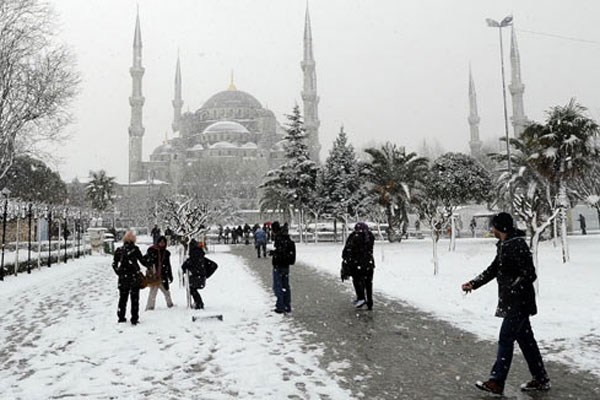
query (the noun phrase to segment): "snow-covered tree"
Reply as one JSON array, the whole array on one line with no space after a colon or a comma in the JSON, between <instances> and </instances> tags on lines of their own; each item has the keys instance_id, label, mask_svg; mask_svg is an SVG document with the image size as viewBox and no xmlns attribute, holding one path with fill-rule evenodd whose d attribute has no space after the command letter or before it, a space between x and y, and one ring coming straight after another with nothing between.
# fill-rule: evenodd
<instances>
[{"instance_id":1,"label":"snow-covered tree","mask_svg":"<svg viewBox=\"0 0 600 400\"><path fill-rule=\"evenodd\" d=\"M373 193L377 194L379 203L385 210L388 224L387 233L389 242L400 241L408 225L408 211L410 204L412 190L423 180L427 166L427 159L417 156L415 152L407 153L403 147L398 147L394 144L388 143L379 149L375 148L366 149L365 152L370 155L371 160L365 164L365 175Z\"/></svg>"},{"instance_id":2,"label":"snow-covered tree","mask_svg":"<svg viewBox=\"0 0 600 400\"><path fill-rule=\"evenodd\" d=\"M0 187L7 187L11 192L11 196L24 201L39 202L45 202L53 204L65 202L67 195L67 189L59 174L48 168L44 162L27 156L16 157L14 162L7 172L4 177L0 179Z\"/></svg>"},{"instance_id":3,"label":"snow-covered tree","mask_svg":"<svg viewBox=\"0 0 600 400\"><path fill-rule=\"evenodd\" d=\"M588 171L594 158L598 156L598 148L596 144L596 138L600 130L598 124L586 115L586 108L571 99L567 105L552 107L547 113L545 124L533 123L526 128L523 135L531 138L532 142L537 143L538 151L530 156L535 160L539 172L558 190L557 201L560 210L559 215L563 262L569 261L569 254L567 238L567 211L570 206L568 194L569 185Z\"/></svg>"},{"instance_id":4,"label":"snow-covered tree","mask_svg":"<svg viewBox=\"0 0 600 400\"><path fill-rule=\"evenodd\" d=\"M491 180L488 173L478 161L471 157L460 153L446 153L434 161L425 177L424 185L420 189L417 197L416 204L420 219L426 221L431 230L433 249L434 275L439 271L439 261L437 253L437 246L442 230L448 222L453 223L453 214L458 206L472 202L485 202L491 189ZM455 231L454 224L451 231Z\"/></svg>"},{"instance_id":5,"label":"snow-covered tree","mask_svg":"<svg viewBox=\"0 0 600 400\"><path fill-rule=\"evenodd\" d=\"M112 204L114 197L115 178L108 176L104 170L97 171L90 171L90 181L86 187L86 193L92 204L93 208L99 211L104 211Z\"/></svg>"},{"instance_id":6,"label":"snow-covered tree","mask_svg":"<svg viewBox=\"0 0 600 400\"><path fill-rule=\"evenodd\" d=\"M277 197L285 198L294 207L300 212L299 223L301 240L303 240L303 234L304 212L311 199L315 184L318 168L315 162L310 159L303 121L297 104L291 114L286 116L287 118L285 154L286 162L276 169L268 172L265 177L265 182L260 186L263 190L261 203L264 203L266 193L272 196L277 192Z\"/></svg>"},{"instance_id":7,"label":"snow-covered tree","mask_svg":"<svg viewBox=\"0 0 600 400\"><path fill-rule=\"evenodd\" d=\"M600 223L600 161L594 161L586 173L576 179L572 182L573 186L572 189L575 196L582 201L596 210L599 223Z\"/></svg>"},{"instance_id":8,"label":"snow-covered tree","mask_svg":"<svg viewBox=\"0 0 600 400\"><path fill-rule=\"evenodd\" d=\"M341 219L344 223L344 233L350 216L355 216L362 197L361 195L362 177L360 173L360 165L355 153L352 145L348 142L347 136L342 126L333 146L325 163L323 171L323 184L327 201L326 208L327 213L337 220Z\"/></svg>"},{"instance_id":9,"label":"snow-covered tree","mask_svg":"<svg viewBox=\"0 0 600 400\"><path fill-rule=\"evenodd\" d=\"M78 82L78 76L74 69L74 62L71 51L57 41L55 17L48 2L35 0L2 0L0 4L0 178L8 171L16 156L21 154L44 153L44 146L50 141L60 140L62 128L69 122L69 106L76 93Z\"/></svg>"},{"instance_id":10,"label":"snow-covered tree","mask_svg":"<svg viewBox=\"0 0 600 400\"><path fill-rule=\"evenodd\" d=\"M176 195L165 198L158 202L157 209L157 219L164 222L165 226L169 226L180 239L185 248L188 242L193 238L202 236L209 231L211 225L221 222L224 218L232 216L231 209L221 202L213 199L204 199L196 196Z\"/></svg>"},{"instance_id":11,"label":"snow-covered tree","mask_svg":"<svg viewBox=\"0 0 600 400\"><path fill-rule=\"evenodd\" d=\"M530 234L530 248L533 255L536 268L538 267L538 248L542 233L555 222L558 211L555 200L556 194L556 188L538 170L537 156L533 156L540 151L539 142L529 135L521 133L520 137L510 139L513 173L504 170L498 177L495 188L494 203L502 208L508 208L512 201L512 208L516 215L524 221ZM503 164L507 158L505 153L491 154L492 159Z\"/></svg>"}]
</instances>

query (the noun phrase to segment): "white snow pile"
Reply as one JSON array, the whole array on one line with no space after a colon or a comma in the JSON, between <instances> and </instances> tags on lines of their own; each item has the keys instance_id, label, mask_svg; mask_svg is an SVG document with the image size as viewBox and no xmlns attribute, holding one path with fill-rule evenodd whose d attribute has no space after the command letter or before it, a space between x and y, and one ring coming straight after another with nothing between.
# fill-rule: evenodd
<instances>
[{"instance_id":1,"label":"white snow pile","mask_svg":"<svg viewBox=\"0 0 600 400\"><path fill-rule=\"evenodd\" d=\"M410 240L399 243L376 242L375 247L375 260L374 291L404 301L485 339L493 341L497 340L501 319L494 317L497 300L497 285L494 281L468 295L461 293L460 285L476 276L490 264L495 255L495 239L458 239L455 252L449 252L447 239L439 242L440 270L438 276L433 275L431 240ZM541 243L539 254L540 266L538 272L538 314L530 320L545 359L559 361L577 369L586 370L600 376L600 314L597 309L600 302L600 269L597 262L600 257L600 236L569 237L571 263L562 264L560 244L555 248L548 242ZM339 277L342 248L342 244L310 244L297 246L299 261Z\"/></svg>"},{"instance_id":2,"label":"white snow pile","mask_svg":"<svg viewBox=\"0 0 600 400\"><path fill-rule=\"evenodd\" d=\"M260 285L240 259L220 251L210 255L220 266L201 293L207 309L195 311L186 309L185 290L178 285L177 274L171 290L176 307L168 310L160 291L157 300L157 308L153 311L144 312L148 289L143 290L140 299L140 325L116 323L117 280L108 257L94 256L34 272L31 276L9 277L1 283L4 301L0 303L1 326L0 340L3 344L0 353L2 391L1 398L21 399L72 398L105 398L218 399L351 398L351 393L338 386L335 371L327 371L319 367L320 347L303 341L304 332L293 327L285 317L271 313L273 299ZM202 319L192 322L191 315L204 316L223 313L224 320Z\"/></svg>"}]
</instances>

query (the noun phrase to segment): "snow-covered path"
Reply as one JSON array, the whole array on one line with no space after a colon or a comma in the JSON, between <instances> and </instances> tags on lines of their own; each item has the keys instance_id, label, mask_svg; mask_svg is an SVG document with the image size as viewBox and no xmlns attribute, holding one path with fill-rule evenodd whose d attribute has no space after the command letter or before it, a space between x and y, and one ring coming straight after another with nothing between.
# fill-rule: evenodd
<instances>
[{"instance_id":1,"label":"snow-covered path","mask_svg":"<svg viewBox=\"0 0 600 400\"><path fill-rule=\"evenodd\" d=\"M196 314L224 313L224 321L210 320L191 322L192 311L185 308L185 291L174 282L172 291L176 307L168 310L160 293L155 311L143 312L148 291L143 289L140 299L140 325L116 324L116 277L112 271L109 257L94 256L34 273L30 276L7 279L2 285L4 300L0 305L1 326L0 335L0 380L2 384L1 398L38 399L71 397L112 398L188 398L215 399L248 398L254 399L317 398L348 399L352 395L338 385L334 376L318 367L318 357L322 349L303 340L304 332L294 327L283 317L270 313L272 300L238 257L226 253L215 253L210 256L219 263L219 269L202 293L207 309Z\"/></svg>"}]
</instances>

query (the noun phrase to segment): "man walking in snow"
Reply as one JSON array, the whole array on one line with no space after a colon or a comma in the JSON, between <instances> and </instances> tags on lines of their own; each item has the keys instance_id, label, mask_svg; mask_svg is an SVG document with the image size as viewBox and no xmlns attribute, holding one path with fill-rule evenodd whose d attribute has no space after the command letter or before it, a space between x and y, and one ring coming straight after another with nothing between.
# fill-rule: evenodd
<instances>
[{"instance_id":1,"label":"man walking in snow","mask_svg":"<svg viewBox=\"0 0 600 400\"><path fill-rule=\"evenodd\" d=\"M289 277L290 265L294 265L296 256L295 245L289 236L287 226L280 226L279 222L275 221L272 225L272 231L274 239L274 249L268 253L272 256L273 274L273 289L277 299L275 313L286 313L291 312L291 289L289 283Z\"/></svg>"},{"instance_id":2,"label":"man walking in snow","mask_svg":"<svg viewBox=\"0 0 600 400\"><path fill-rule=\"evenodd\" d=\"M370 311L373 307L372 290L372 284L375 266L373 255L374 237L367 224L363 222L360 222L355 225L354 231L349 235L342 253L342 266L341 277L343 281L351 276L357 297L354 301L355 308L362 308L365 304Z\"/></svg>"},{"instance_id":3,"label":"man walking in snow","mask_svg":"<svg viewBox=\"0 0 600 400\"><path fill-rule=\"evenodd\" d=\"M524 232L515 228L510 214L502 212L494 216L492 220L492 231L498 240L497 245L497 255L489 267L474 279L461 285L462 290L468 293L482 286L496 278L498 285L498 303L495 316L503 318L498 345L497 358L490 375L490 379L484 382L477 381L476 385L479 389L496 394L502 394L512 360L515 340L519 344L533 378L530 382L521 385L521 391L545 391L551 389L550 381L544 366L541 355L530 324L529 317L535 315L537 311L533 282L537 279L530 251L524 239Z\"/></svg>"},{"instance_id":4,"label":"man walking in snow","mask_svg":"<svg viewBox=\"0 0 600 400\"><path fill-rule=\"evenodd\" d=\"M258 227L255 231L253 235L258 257L259 259L261 256L261 251L262 249L263 257L266 257L266 251L267 237L266 233L262 228Z\"/></svg>"}]
</instances>

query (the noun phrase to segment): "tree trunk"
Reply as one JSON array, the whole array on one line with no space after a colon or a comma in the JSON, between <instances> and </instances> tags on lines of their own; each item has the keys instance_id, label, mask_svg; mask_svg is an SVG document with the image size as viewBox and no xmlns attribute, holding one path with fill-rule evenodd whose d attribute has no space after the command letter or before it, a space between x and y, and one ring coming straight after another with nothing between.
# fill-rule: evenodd
<instances>
[{"instance_id":1,"label":"tree trunk","mask_svg":"<svg viewBox=\"0 0 600 400\"><path fill-rule=\"evenodd\" d=\"M598 220L599 226L600 228L600 205L597 204L594 208L596 209L597 213Z\"/></svg>"},{"instance_id":2,"label":"tree trunk","mask_svg":"<svg viewBox=\"0 0 600 400\"><path fill-rule=\"evenodd\" d=\"M319 239L318 238L318 232L319 214L317 213L315 213L315 223L314 238L314 242L317 243L318 243Z\"/></svg>"},{"instance_id":3,"label":"tree trunk","mask_svg":"<svg viewBox=\"0 0 600 400\"><path fill-rule=\"evenodd\" d=\"M333 223L334 229L334 233L333 231L334 237L334 243L337 243L337 217L334 217Z\"/></svg>"},{"instance_id":4,"label":"tree trunk","mask_svg":"<svg viewBox=\"0 0 600 400\"><path fill-rule=\"evenodd\" d=\"M539 293L539 262L538 253L540 236L543 230L534 229L534 233L535 232L531 238L531 244L530 249L532 254L533 260L536 276L538 276L534 284L535 290L538 295Z\"/></svg>"},{"instance_id":5,"label":"tree trunk","mask_svg":"<svg viewBox=\"0 0 600 400\"><path fill-rule=\"evenodd\" d=\"M453 213L450 218L451 226L451 234L449 247L449 251L455 251L455 243L456 236L455 232L456 232L455 218Z\"/></svg>"},{"instance_id":6,"label":"tree trunk","mask_svg":"<svg viewBox=\"0 0 600 400\"><path fill-rule=\"evenodd\" d=\"M439 238L439 236L435 230L435 229L432 225L431 237L432 239L433 255L434 275L437 275L439 270L439 260L438 256L437 245Z\"/></svg>"},{"instance_id":7,"label":"tree trunk","mask_svg":"<svg viewBox=\"0 0 600 400\"><path fill-rule=\"evenodd\" d=\"M570 258L569 254L567 236L567 217L568 199L566 191L566 185L561 181L559 188L559 196L558 198L560 210L560 221L561 237L562 255L563 263L568 262Z\"/></svg>"}]
</instances>

